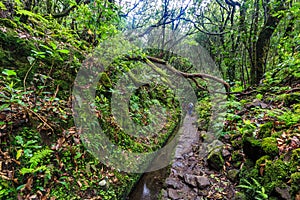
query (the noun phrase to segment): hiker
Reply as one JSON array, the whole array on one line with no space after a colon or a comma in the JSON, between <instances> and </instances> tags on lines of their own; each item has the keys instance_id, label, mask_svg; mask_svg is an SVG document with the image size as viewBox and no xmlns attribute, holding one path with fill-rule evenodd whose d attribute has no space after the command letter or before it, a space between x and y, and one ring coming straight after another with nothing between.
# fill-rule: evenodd
<instances>
[{"instance_id":1,"label":"hiker","mask_svg":"<svg viewBox=\"0 0 300 200\"><path fill-rule=\"evenodd\" d=\"M188 105L188 113L191 117L192 115L193 110L194 106L194 105L191 101Z\"/></svg>"}]
</instances>

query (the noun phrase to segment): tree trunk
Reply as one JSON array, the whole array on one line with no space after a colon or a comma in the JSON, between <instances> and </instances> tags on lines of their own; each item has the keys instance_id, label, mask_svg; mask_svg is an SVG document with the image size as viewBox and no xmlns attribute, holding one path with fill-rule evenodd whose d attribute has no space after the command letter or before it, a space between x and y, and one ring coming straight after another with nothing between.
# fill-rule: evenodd
<instances>
[{"instance_id":1,"label":"tree trunk","mask_svg":"<svg viewBox=\"0 0 300 200\"><path fill-rule=\"evenodd\" d=\"M269 49L270 40L275 30L283 16L279 14L278 16L274 15L274 13L276 13L285 9L284 5L285 1L279 1L281 2L277 2L278 6L274 8L273 12L271 12L267 13L267 19L263 27L258 36L258 38L255 45L255 60L254 65L252 68L251 76L253 75L255 76L250 79L252 80L252 84L259 84L260 81L263 77L265 70L267 62L267 57Z\"/></svg>"}]
</instances>

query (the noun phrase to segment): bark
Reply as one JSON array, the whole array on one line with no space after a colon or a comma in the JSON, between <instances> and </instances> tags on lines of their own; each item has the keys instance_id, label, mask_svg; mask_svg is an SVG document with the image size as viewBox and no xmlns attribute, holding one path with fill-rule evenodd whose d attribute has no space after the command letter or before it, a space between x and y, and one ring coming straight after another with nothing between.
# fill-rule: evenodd
<instances>
[{"instance_id":1,"label":"bark","mask_svg":"<svg viewBox=\"0 0 300 200\"><path fill-rule=\"evenodd\" d=\"M271 37L283 16L284 15L279 15L277 16L273 14L276 13L285 9L284 2L285 1L276 2L279 4L274 10L274 12L270 12L264 25L258 36L258 38L255 45L255 60L254 67L253 67L251 75L255 77L252 77L252 84L259 84L260 81L263 77L265 70L267 62L267 57L269 49L270 41Z\"/></svg>"}]
</instances>

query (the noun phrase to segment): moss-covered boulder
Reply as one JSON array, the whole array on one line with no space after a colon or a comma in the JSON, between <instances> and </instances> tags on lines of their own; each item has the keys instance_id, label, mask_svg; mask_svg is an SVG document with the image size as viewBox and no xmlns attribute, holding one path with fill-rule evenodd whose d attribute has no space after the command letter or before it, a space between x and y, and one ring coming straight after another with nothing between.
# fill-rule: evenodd
<instances>
[{"instance_id":1,"label":"moss-covered boulder","mask_svg":"<svg viewBox=\"0 0 300 200\"><path fill-rule=\"evenodd\" d=\"M224 145L223 143L218 140L214 140L211 144L208 145L207 149L208 151L207 162L210 167L216 170L221 170L223 166L224 162L224 158L223 157L222 152Z\"/></svg>"},{"instance_id":2,"label":"moss-covered boulder","mask_svg":"<svg viewBox=\"0 0 300 200\"><path fill-rule=\"evenodd\" d=\"M291 177L291 190L292 196L295 196L300 193L300 172L296 172L292 174Z\"/></svg>"},{"instance_id":3,"label":"moss-covered boulder","mask_svg":"<svg viewBox=\"0 0 300 200\"><path fill-rule=\"evenodd\" d=\"M266 154L274 157L278 155L279 153L278 147L277 146L277 142L276 138L272 137L267 137L262 140L262 148L265 153Z\"/></svg>"},{"instance_id":4,"label":"moss-covered boulder","mask_svg":"<svg viewBox=\"0 0 300 200\"><path fill-rule=\"evenodd\" d=\"M297 103L300 103L300 92L296 92L294 93L286 94L284 97L284 102L285 106L288 106L293 105Z\"/></svg>"},{"instance_id":5,"label":"moss-covered boulder","mask_svg":"<svg viewBox=\"0 0 300 200\"><path fill-rule=\"evenodd\" d=\"M262 146L261 141L256 139L252 137L244 137L243 140L243 150L246 156L255 162L258 159L265 154L264 153Z\"/></svg>"},{"instance_id":6,"label":"moss-covered boulder","mask_svg":"<svg viewBox=\"0 0 300 200\"><path fill-rule=\"evenodd\" d=\"M272 131L274 127L274 123L272 122L267 122L263 124L260 127L260 129L258 133L258 137L261 138L270 137L272 133Z\"/></svg>"}]
</instances>

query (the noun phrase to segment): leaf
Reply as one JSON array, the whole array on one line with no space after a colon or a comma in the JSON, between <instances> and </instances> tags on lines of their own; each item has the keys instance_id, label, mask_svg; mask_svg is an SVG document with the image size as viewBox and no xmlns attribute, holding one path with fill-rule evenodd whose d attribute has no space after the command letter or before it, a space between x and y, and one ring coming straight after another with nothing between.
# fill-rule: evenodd
<instances>
[{"instance_id":1,"label":"leaf","mask_svg":"<svg viewBox=\"0 0 300 200\"><path fill-rule=\"evenodd\" d=\"M237 187L245 189L250 189L251 191L252 187L251 186L243 185L238 185Z\"/></svg>"},{"instance_id":2,"label":"leaf","mask_svg":"<svg viewBox=\"0 0 300 200\"><path fill-rule=\"evenodd\" d=\"M65 54L69 54L69 50L65 49L60 49L62 50L58 50L58 52Z\"/></svg>"},{"instance_id":3,"label":"leaf","mask_svg":"<svg viewBox=\"0 0 300 200\"><path fill-rule=\"evenodd\" d=\"M5 75L10 76L16 76L17 75L15 71L14 70L4 69L2 73Z\"/></svg>"},{"instance_id":4,"label":"leaf","mask_svg":"<svg viewBox=\"0 0 300 200\"><path fill-rule=\"evenodd\" d=\"M56 50L57 49L57 45L55 43L51 42L50 44L53 50Z\"/></svg>"},{"instance_id":5,"label":"leaf","mask_svg":"<svg viewBox=\"0 0 300 200\"><path fill-rule=\"evenodd\" d=\"M16 159L18 160L21 156L23 152L23 150L21 149L17 151Z\"/></svg>"},{"instance_id":6,"label":"leaf","mask_svg":"<svg viewBox=\"0 0 300 200\"><path fill-rule=\"evenodd\" d=\"M9 108L10 105L8 104L4 104L0 106L0 111L5 110L3 109Z\"/></svg>"},{"instance_id":7,"label":"leaf","mask_svg":"<svg viewBox=\"0 0 300 200\"><path fill-rule=\"evenodd\" d=\"M0 3L0 10L7 10L6 6L1 2Z\"/></svg>"},{"instance_id":8,"label":"leaf","mask_svg":"<svg viewBox=\"0 0 300 200\"><path fill-rule=\"evenodd\" d=\"M30 56L28 56L27 59L29 62L31 66L35 60L36 59Z\"/></svg>"}]
</instances>

